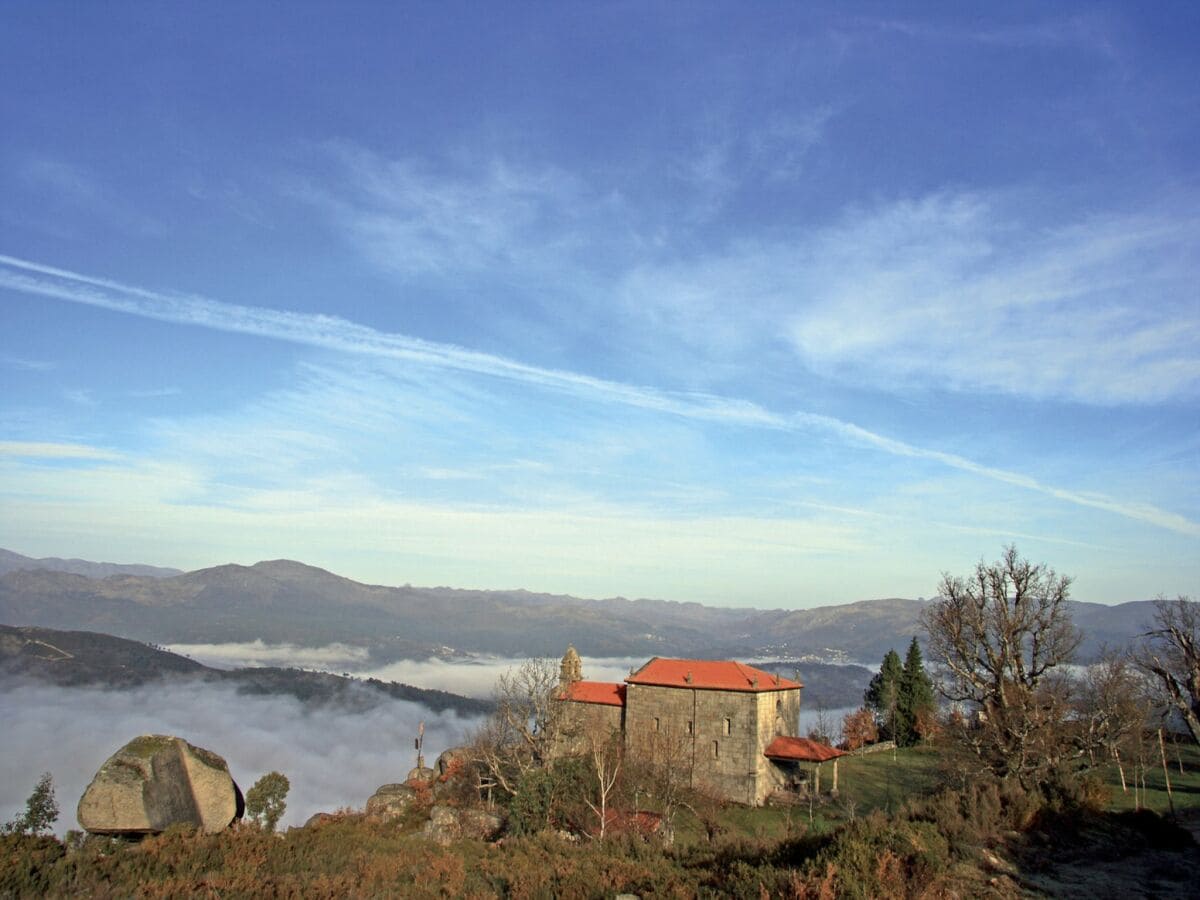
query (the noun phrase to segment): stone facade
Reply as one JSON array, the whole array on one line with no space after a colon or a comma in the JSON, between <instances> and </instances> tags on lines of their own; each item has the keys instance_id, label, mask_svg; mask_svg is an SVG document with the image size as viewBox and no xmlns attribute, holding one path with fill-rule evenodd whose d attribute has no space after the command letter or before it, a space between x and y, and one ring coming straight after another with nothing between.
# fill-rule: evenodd
<instances>
[{"instance_id":1,"label":"stone facade","mask_svg":"<svg viewBox=\"0 0 1200 900\"><path fill-rule=\"evenodd\" d=\"M754 806L786 782L788 773L763 754L768 744L778 735L795 736L798 727L801 684L734 662L653 659L626 679L624 686L582 681L579 657L571 647L563 662L563 714L572 717L574 742L611 731L622 732L626 752L634 756L654 755L687 773L693 787L704 789L723 799ZM612 699L619 691L623 704L617 705Z\"/></svg>"}]
</instances>

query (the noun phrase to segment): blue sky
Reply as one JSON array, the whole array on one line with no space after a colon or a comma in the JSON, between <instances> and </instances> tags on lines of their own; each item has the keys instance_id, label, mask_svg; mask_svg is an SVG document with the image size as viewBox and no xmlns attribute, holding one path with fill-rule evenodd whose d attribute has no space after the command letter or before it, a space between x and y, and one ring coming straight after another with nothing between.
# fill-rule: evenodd
<instances>
[{"instance_id":1,"label":"blue sky","mask_svg":"<svg viewBox=\"0 0 1200 900\"><path fill-rule=\"evenodd\" d=\"M0 41L0 545L23 552L192 567L290 556L371 582L501 587L790 608L933 592L941 571L961 572L1009 544L1076 577L1075 597L1110 603L1200 590L1200 17L1194 4L908 4L240 4L13 4L4 10Z\"/></svg>"}]
</instances>

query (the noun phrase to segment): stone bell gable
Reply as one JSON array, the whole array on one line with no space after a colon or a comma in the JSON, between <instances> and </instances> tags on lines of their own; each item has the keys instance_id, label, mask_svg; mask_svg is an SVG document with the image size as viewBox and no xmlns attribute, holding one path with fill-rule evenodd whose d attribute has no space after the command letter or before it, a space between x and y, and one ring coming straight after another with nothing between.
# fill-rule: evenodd
<instances>
[{"instance_id":1,"label":"stone bell gable","mask_svg":"<svg viewBox=\"0 0 1200 900\"><path fill-rule=\"evenodd\" d=\"M620 684L582 680L580 659L572 646L562 660L560 698L583 733L597 733L591 729L621 730L626 753L636 757L669 748L672 764L686 771L692 784L731 801L759 806L786 778L765 751L777 736L795 736L798 726L802 684L738 662L653 658Z\"/></svg>"}]
</instances>

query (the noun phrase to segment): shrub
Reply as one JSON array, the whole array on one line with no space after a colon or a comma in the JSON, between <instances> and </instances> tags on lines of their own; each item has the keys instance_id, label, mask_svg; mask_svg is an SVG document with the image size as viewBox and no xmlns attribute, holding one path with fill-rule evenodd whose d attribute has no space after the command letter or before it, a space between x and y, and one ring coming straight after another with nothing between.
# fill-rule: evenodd
<instances>
[{"instance_id":1,"label":"shrub","mask_svg":"<svg viewBox=\"0 0 1200 900\"><path fill-rule=\"evenodd\" d=\"M286 776L275 770L261 777L249 790L245 796L245 811L247 816L268 831L273 832L286 808L286 797L290 789L290 783Z\"/></svg>"},{"instance_id":2,"label":"shrub","mask_svg":"<svg viewBox=\"0 0 1200 900\"><path fill-rule=\"evenodd\" d=\"M26 802L26 809L24 813L0 827L0 833L36 835L49 831L59 816L59 809L56 802L51 774L47 772L42 775Z\"/></svg>"}]
</instances>

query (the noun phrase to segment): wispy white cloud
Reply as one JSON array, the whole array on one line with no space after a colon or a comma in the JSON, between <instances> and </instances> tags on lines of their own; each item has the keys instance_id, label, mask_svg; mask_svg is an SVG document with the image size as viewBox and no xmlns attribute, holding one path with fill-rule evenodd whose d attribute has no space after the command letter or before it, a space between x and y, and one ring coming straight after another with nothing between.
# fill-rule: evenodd
<instances>
[{"instance_id":1,"label":"wispy white cloud","mask_svg":"<svg viewBox=\"0 0 1200 900\"><path fill-rule=\"evenodd\" d=\"M99 402L91 390L82 388L71 388L63 390L62 394L63 398L73 404L80 406L97 406Z\"/></svg>"},{"instance_id":2,"label":"wispy white cloud","mask_svg":"<svg viewBox=\"0 0 1200 900\"><path fill-rule=\"evenodd\" d=\"M0 543L54 547L69 541L73 553L112 553L87 548L118 533L145 559L169 559L184 568L285 557L302 559L374 583L452 584L464 588L517 587L598 596L628 593L632 584L639 595L744 603L792 594L796 567L808 560L850 559L865 550L857 529L821 515L763 518L751 515L666 515L633 508L614 509L543 506L512 507L458 502L421 502L383 495L370 484L301 483L285 488L220 491L216 499L203 473L136 463L90 470L88 479L68 480L32 466L0 466L6 516L0 522Z\"/></svg>"},{"instance_id":3,"label":"wispy white cloud","mask_svg":"<svg viewBox=\"0 0 1200 900\"><path fill-rule=\"evenodd\" d=\"M0 365L12 369L28 371L49 371L55 369L58 364L52 361L28 359L4 354L0 354Z\"/></svg>"},{"instance_id":4,"label":"wispy white cloud","mask_svg":"<svg viewBox=\"0 0 1200 900\"><path fill-rule=\"evenodd\" d=\"M27 160L19 170L19 176L23 182L32 187L49 190L58 195L83 205L92 205L101 201L105 193L93 177L82 168L60 160L41 158Z\"/></svg>"},{"instance_id":5,"label":"wispy white cloud","mask_svg":"<svg viewBox=\"0 0 1200 900\"><path fill-rule=\"evenodd\" d=\"M35 157L23 161L15 170L16 181L25 189L56 208L67 208L105 222L127 232L143 236L157 236L164 231L161 223L130 205L128 198L112 188L88 168L63 159ZM52 215L41 221L32 222L45 230L57 233L62 216Z\"/></svg>"},{"instance_id":6,"label":"wispy white cloud","mask_svg":"<svg viewBox=\"0 0 1200 900\"><path fill-rule=\"evenodd\" d=\"M1200 284L1200 218L1167 210L1157 215L1105 216L1025 235L1021 222L987 198L961 195L934 197L859 214L808 247L813 264L797 285L809 298L790 315L789 332L802 359L818 370L867 383L997 392L1039 398L1063 398L1101 405L1195 398L1200 392L1200 312L1195 285Z\"/></svg>"},{"instance_id":7,"label":"wispy white cloud","mask_svg":"<svg viewBox=\"0 0 1200 900\"><path fill-rule=\"evenodd\" d=\"M711 359L740 361L787 346L811 371L849 383L895 393L933 390L1063 400L1101 406L1195 400L1200 394L1200 219L1179 203L1136 213L1100 215L1056 227L1028 228L1017 197L946 194L855 210L835 226L793 234L788 239L737 244L700 260L638 267L627 275L618 293L629 314L675 336Z\"/></svg>"},{"instance_id":8,"label":"wispy white cloud","mask_svg":"<svg viewBox=\"0 0 1200 900\"><path fill-rule=\"evenodd\" d=\"M856 19L857 23L874 30L899 34L918 39L944 42L977 44L1011 48L1077 47L1105 55L1113 54L1110 25L1102 14L1092 13L1064 18L1049 18L1045 20L971 27L894 19Z\"/></svg>"},{"instance_id":9,"label":"wispy white cloud","mask_svg":"<svg viewBox=\"0 0 1200 900\"><path fill-rule=\"evenodd\" d=\"M118 460L122 455L106 449L81 444L67 443L41 442L0 441L0 456L6 456L36 459Z\"/></svg>"},{"instance_id":10,"label":"wispy white cloud","mask_svg":"<svg viewBox=\"0 0 1200 900\"><path fill-rule=\"evenodd\" d=\"M871 448L894 456L925 459L971 474L1050 496L1068 503L1101 510L1185 534L1200 535L1200 525L1180 515L1149 505L1059 488L1020 473L980 464L961 456L892 439L837 418L808 412L778 413L746 400L705 394L680 394L603 379L569 371L539 367L460 347L380 331L339 318L235 305L196 297L167 295L8 256L0 256L0 286L31 294L53 297L153 319L264 337L513 381L540 389L560 392L593 402L628 406L681 418L741 428L760 428L792 432L818 431L833 434L854 445Z\"/></svg>"},{"instance_id":11,"label":"wispy white cloud","mask_svg":"<svg viewBox=\"0 0 1200 900\"><path fill-rule=\"evenodd\" d=\"M479 270L515 272L542 268L541 260L569 254L586 246L576 226L614 201L598 195L570 174L552 167L536 168L514 166L498 158L475 160L433 171L415 159L386 159L357 146L334 143L324 148L337 167L328 185L305 183L293 186L292 193L327 210L348 240L381 269L406 275L453 273L458 276Z\"/></svg>"},{"instance_id":12,"label":"wispy white cloud","mask_svg":"<svg viewBox=\"0 0 1200 900\"><path fill-rule=\"evenodd\" d=\"M689 152L679 154L667 168L671 176L686 186L689 190L678 203L678 216L688 220L705 221L715 217L747 184L757 187L793 181L802 176L810 154L824 139L827 126L835 114L834 106L822 105L809 110L785 115L777 113L752 127L733 122L733 116L719 117L706 129L706 133Z\"/></svg>"}]
</instances>

